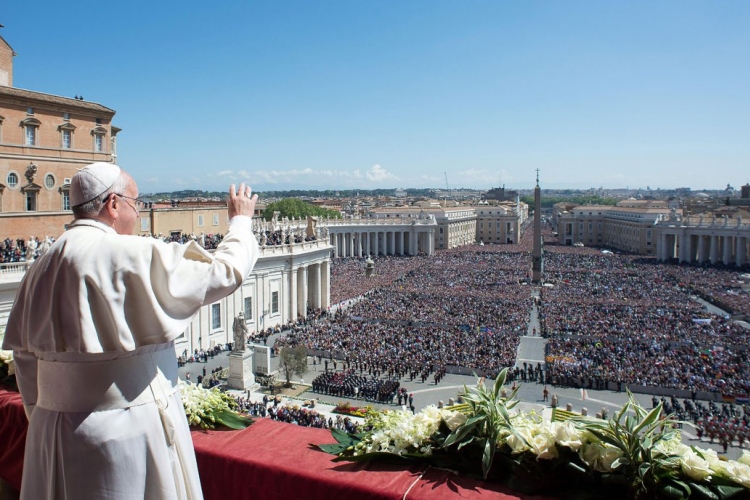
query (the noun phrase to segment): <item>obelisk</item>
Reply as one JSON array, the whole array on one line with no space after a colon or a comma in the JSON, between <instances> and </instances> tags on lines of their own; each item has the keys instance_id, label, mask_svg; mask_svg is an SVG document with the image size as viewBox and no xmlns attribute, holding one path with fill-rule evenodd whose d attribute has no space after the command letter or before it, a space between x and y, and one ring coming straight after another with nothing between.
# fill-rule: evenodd
<instances>
[{"instance_id":1,"label":"obelisk","mask_svg":"<svg viewBox=\"0 0 750 500\"><path fill-rule=\"evenodd\" d=\"M543 249L541 229L541 192L539 184L539 169L537 169L537 181L534 193L535 200L534 205L534 229L533 240L532 263L532 282L536 284L542 283L543 267Z\"/></svg>"}]
</instances>

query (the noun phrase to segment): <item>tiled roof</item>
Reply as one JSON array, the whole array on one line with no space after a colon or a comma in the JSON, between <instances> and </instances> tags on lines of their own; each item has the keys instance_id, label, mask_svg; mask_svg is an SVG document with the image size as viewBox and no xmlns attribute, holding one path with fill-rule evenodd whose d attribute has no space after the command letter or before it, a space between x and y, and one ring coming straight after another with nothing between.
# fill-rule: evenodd
<instances>
[{"instance_id":1,"label":"tiled roof","mask_svg":"<svg viewBox=\"0 0 750 500\"><path fill-rule=\"evenodd\" d=\"M111 109L94 102L59 96L12 87L0 86L0 97L5 96L13 97L66 106L75 108L101 112L114 115L115 111Z\"/></svg>"}]
</instances>

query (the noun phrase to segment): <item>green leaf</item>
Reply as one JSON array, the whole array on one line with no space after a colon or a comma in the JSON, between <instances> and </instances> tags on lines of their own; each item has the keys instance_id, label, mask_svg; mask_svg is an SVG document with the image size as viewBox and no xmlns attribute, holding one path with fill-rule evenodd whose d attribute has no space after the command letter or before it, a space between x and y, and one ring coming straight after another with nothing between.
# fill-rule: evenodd
<instances>
[{"instance_id":1,"label":"green leaf","mask_svg":"<svg viewBox=\"0 0 750 500\"><path fill-rule=\"evenodd\" d=\"M249 427L254 421L249 417L243 416L231 410L222 410L215 413L215 416L217 423L221 424L231 429L239 430Z\"/></svg>"},{"instance_id":2,"label":"green leaf","mask_svg":"<svg viewBox=\"0 0 750 500\"><path fill-rule=\"evenodd\" d=\"M496 400L499 396L502 387L506 380L507 368L504 368L497 376L495 381L493 393Z\"/></svg>"},{"instance_id":3,"label":"green leaf","mask_svg":"<svg viewBox=\"0 0 750 500\"><path fill-rule=\"evenodd\" d=\"M486 479L488 475L496 449L494 442L486 438L482 460L483 477Z\"/></svg>"},{"instance_id":4,"label":"green leaf","mask_svg":"<svg viewBox=\"0 0 750 500\"><path fill-rule=\"evenodd\" d=\"M663 496L670 499L681 500L689 498L691 494L691 490L687 483L676 480L670 480L660 486L660 489Z\"/></svg>"},{"instance_id":5,"label":"green leaf","mask_svg":"<svg viewBox=\"0 0 750 500\"><path fill-rule=\"evenodd\" d=\"M441 447L442 448L446 448L454 444L455 442L460 441L473 430L479 424L483 417L473 417L472 419L466 420L468 421L458 428L450 435L446 438Z\"/></svg>"},{"instance_id":6,"label":"green leaf","mask_svg":"<svg viewBox=\"0 0 750 500\"><path fill-rule=\"evenodd\" d=\"M729 499L736 496L742 496L743 494L747 495L747 488L737 484L728 479L714 476L712 479L712 488L719 496L721 500ZM716 484L718 483L725 483L723 484Z\"/></svg>"},{"instance_id":7,"label":"green leaf","mask_svg":"<svg viewBox=\"0 0 750 500\"><path fill-rule=\"evenodd\" d=\"M333 428L335 429L331 429L331 436L335 439L340 443L348 443L352 441L351 435L342 430Z\"/></svg>"},{"instance_id":8,"label":"green leaf","mask_svg":"<svg viewBox=\"0 0 750 500\"><path fill-rule=\"evenodd\" d=\"M720 500L719 495L713 491L710 487L699 483L693 483L692 486L693 491L697 492L704 498L712 500Z\"/></svg>"},{"instance_id":9,"label":"green leaf","mask_svg":"<svg viewBox=\"0 0 750 500\"><path fill-rule=\"evenodd\" d=\"M639 424L632 430L633 434L637 434L644 428L656 422L661 412L662 408L660 403L645 416Z\"/></svg>"}]
</instances>

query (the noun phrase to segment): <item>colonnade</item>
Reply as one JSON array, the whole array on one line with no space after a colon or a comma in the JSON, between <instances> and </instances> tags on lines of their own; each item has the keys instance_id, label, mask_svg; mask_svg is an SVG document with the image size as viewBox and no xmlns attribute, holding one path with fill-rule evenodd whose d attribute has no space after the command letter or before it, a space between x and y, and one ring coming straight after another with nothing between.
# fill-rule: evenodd
<instances>
[{"instance_id":1,"label":"colonnade","mask_svg":"<svg viewBox=\"0 0 750 500\"><path fill-rule=\"evenodd\" d=\"M301 316L306 317L308 308L328 308L330 304L330 261L326 261L299 266L288 272L288 293L290 318Z\"/></svg>"},{"instance_id":2,"label":"colonnade","mask_svg":"<svg viewBox=\"0 0 750 500\"><path fill-rule=\"evenodd\" d=\"M665 231L660 234L657 245L657 257L661 262L677 258L679 262L698 263L702 264L707 263L715 264L720 262L726 265L734 265L738 267L748 264L748 245L750 241L750 235L736 234L727 235L717 234L703 234L684 231L677 231L673 232Z\"/></svg>"},{"instance_id":3,"label":"colonnade","mask_svg":"<svg viewBox=\"0 0 750 500\"><path fill-rule=\"evenodd\" d=\"M433 255L435 250L435 231L434 227L419 229L414 228L402 229L393 228L374 230L370 227L364 227L360 229L344 228L340 231L335 231L331 226L330 243L333 247L333 257L363 257L369 255L406 255L413 256L421 252L427 255Z\"/></svg>"}]
</instances>

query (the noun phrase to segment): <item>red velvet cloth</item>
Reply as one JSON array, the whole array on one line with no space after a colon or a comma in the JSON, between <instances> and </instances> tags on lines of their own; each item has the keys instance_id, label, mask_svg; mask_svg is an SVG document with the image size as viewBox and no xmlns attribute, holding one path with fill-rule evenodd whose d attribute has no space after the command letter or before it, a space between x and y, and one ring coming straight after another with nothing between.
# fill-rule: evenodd
<instances>
[{"instance_id":1,"label":"red velvet cloth","mask_svg":"<svg viewBox=\"0 0 750 500\"><path fill-rule=\"evenodd\" d=\"M192 434L204 495L207 500L226 500L251 498L263 500L350 498L354 500L406 499L427 500L447 498L503 500L541 498L516 495L500 485L485 483L444 471L417 465L408 468L398 464L334 462L332 456L315 449L310 444L335 443L329 431L295 426L266 419L259 419L247 429L240 431L205 431L193 430ZM0 476L14 488L20 490L27 423L19 393L0 389Z\"/></svg>"},{"instance_id":2,"label":"red velvet cloth","mask_svg":"<svg viewBox=\"0 0 750 500\"><path fill-rule=\"evenodd\" d=\"M20 490L22 474L25 443L28 424L20 394L0 388L0 477L16 490Z\"/></svg>"}]
</instances>

